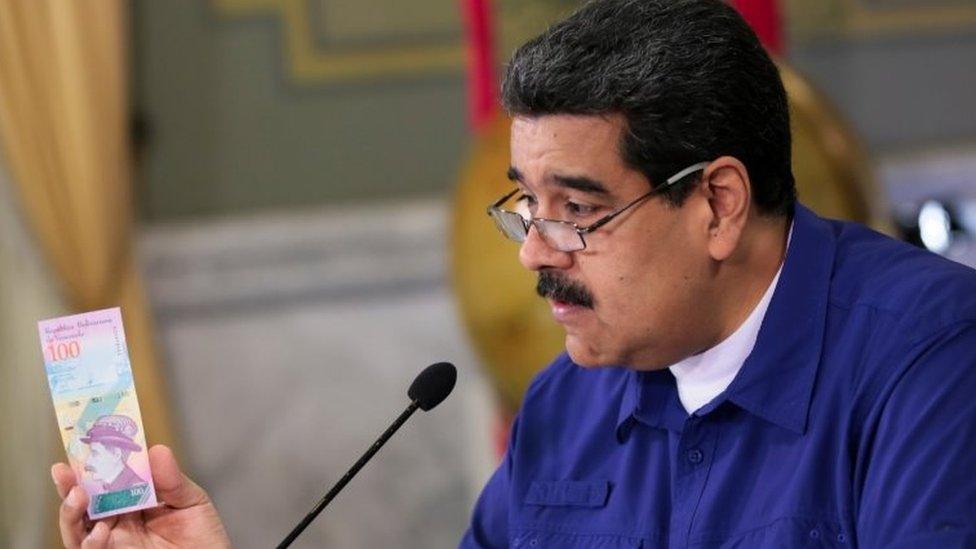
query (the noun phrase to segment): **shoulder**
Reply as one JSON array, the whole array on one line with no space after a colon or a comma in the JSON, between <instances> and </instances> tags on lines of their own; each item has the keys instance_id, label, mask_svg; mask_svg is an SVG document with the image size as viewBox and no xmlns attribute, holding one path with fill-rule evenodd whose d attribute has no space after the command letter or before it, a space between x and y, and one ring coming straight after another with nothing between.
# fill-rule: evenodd
<instances>
[{"instance_id":1,"label":"shoulder","mask_svg":"<svg viewBox=\"0 0 976 549\"><path fill-rule=\"evenodd\" d=\"M903 332L905 337L923 338L941 331L956 323L976 320L976 271L927 251L893 239L858 224L831 220L830 224L836 238L836 250L829 300L833 308L850 310L866 308Z\"/></svg>"},{"instance_id":2,"label":"shoulder","mask_svg":"<svg viewBox=\"0 0 976 549\"><path fill-rule=\"evenodd\" d=\"M853 407L853 416L862 419L877 414L897 390L906 396L917 394L924 399L925 387L944 382L952 365L951 354L956 356L958 370L950 373L961 383L968 383L976 374L976 364L967 364L969 355L976 357L976 348L968 335L976 323L976 271L921 249L885 236L859 224L823 219L821 227L830 233L834 250L828 285L826 324L818 379L819 391L835 408L841 405Z\"/></svg>"},{"instance_id":3,"label":"shoulder","mask_svg":"<svg viewBox=\"0 0 976 549\"><path fill-rule=\"evenodd\" d=\"M822 363L821 382L843 394L853 393L854 417L879 419L884 411L911 401L917 406L933 400L937 387L949 390L951 385L970 388L976 378L976 271L932 253L893 239L857 224L830 220L836 246L829 296L828 331L824 342L827 361Z\"/></svg>"}]
</instances>

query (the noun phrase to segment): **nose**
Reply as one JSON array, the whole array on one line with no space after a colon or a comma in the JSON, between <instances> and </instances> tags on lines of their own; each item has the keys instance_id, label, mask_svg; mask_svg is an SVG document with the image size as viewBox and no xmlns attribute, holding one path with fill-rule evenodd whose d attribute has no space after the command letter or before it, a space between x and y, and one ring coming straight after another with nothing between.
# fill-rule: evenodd
<instances>
[{"instance_id":1,"label":"nose","mask_svg":"<svg viewBox=\"0 0 976 549\"><path fill-rule=\"evenodd\" d=\"M547 243L534 225L530 225L527 235L519 250L519 260L526 269L533 271L539 271L545 269L567 269L572 266L573 258L572 253L560 251Z\"/></svg>"}]
</instances>

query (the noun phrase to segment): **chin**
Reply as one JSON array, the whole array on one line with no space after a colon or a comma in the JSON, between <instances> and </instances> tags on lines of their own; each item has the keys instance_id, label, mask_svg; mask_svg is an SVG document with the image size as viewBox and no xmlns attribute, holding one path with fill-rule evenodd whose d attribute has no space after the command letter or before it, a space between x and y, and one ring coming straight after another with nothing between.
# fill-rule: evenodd
<instances>
[{"instance_id":1,"label":"chin","mask_svg":"<svg viewBox=\"0 0 976 549\"><path fill-rule=\"evenodd\" d=\"M607 352L594 345L588 345L582 342L577 338L567 335L565 343L566 351L574 363L585 368L594 368L618 365L620 362L615 354Z\"/></svg>"}]
</instances>

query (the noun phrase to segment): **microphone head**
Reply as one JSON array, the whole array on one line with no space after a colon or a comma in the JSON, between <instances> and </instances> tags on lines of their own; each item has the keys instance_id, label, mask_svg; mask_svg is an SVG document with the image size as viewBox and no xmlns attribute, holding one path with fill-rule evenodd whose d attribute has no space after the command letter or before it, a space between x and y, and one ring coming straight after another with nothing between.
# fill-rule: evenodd
<instances>
[{"instance_id":1,"label":"microphone head","mask_svg":"<svg viewBox=\"0 0 976 549\"><path fill-rule=\"evenodd\" d=\"M457 373L455 366L446 362L440 362L427 367L414 380L408 390L408 396L412 401L416 401L422 410L429 411L443 401L452 391L456 383Z\"/></svg>"}]
</instances>

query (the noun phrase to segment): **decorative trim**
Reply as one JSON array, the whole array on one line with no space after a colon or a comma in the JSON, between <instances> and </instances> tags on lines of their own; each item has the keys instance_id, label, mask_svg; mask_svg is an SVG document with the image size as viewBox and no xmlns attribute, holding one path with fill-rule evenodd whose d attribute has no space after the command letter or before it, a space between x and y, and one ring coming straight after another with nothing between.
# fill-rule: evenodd
<instances>
[{"instance_id":1,"label":"decorative trim","mask_svg":"<svg viewBox=\"0 0 976 549\"><path fill-rule=\"evenodd\" d=\"M345 81L394 76L415 76L419 73L456 73L463 68L465 61L465 48L458 35L456 42L440 44L390 44L351 51L339 51L319 48L310 24L308 0L211 0L214 7L221 14L232 17L244 17L263 16L278 18L282 24L282 35L289 76L298 84L315 84L324 81Z\"/></svg>"},{"instance_id":2,"label":"decorative trim","mask_svg":"<svg viewBox=\"0 0 976 549\"><path fill-rule=\"evenodd\" d=\"M907 33L913 35L951 32L969 29L976 23L976 7L971 2L955 1L934 2L917 0L913 3L887 0L826 0L822 2L809 3L793 0L787 13L788 24L792 27L795 40L803 41L838 34L845 36L871 38L899 33Z\"/></svg>"}]
</instances>

